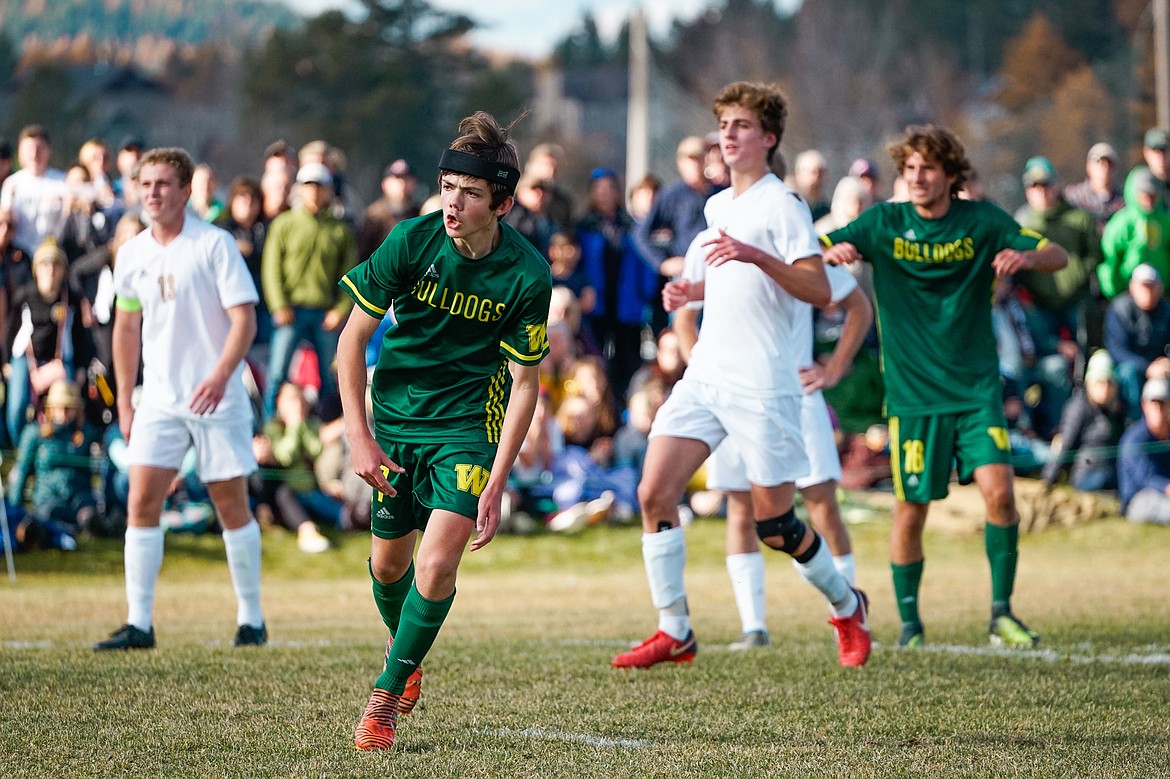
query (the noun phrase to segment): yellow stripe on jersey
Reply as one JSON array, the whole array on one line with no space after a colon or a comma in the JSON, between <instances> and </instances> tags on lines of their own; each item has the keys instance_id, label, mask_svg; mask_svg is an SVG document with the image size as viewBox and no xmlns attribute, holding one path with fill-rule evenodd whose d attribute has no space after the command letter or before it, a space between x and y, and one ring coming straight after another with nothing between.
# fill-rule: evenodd
<instances>
[{"instance_id":1,"label":"yellow stripe on jersey","mask_svg":"<svg viewBox=\"0 0 1170 779\"><path fill-rule=\"evenodd\" d=\"M383 316L387 313L387 310L374 305L363 296L350 279L346 276L342 276L341 280L350 290L355 299L368 311L376 312L378 315Z\"/></svg>"},{"instance_id":2,"label":"yellow stripe on jersey","mask_svg":"<svg viewBox=\"0 0 1170 779\"><path fill-rule=\"evenodd\" d=\"M522 354L502 340L499 345L518 362L527 365L538 364L542 358L542 354L528 355Z\"/></svg>"},{"instance_id":3,"label":"yellow stripe on jersey","mask_svg":"<svg viewBox=\"0 0 1170 779\"><path fill-rule=\"evenodd\" d=\"M504 397L508 368L507 361L502 360L497 371L491 378L488 385L488 396L485 406L485 427L488 443L498 444L500 440L505 411Z\"/></svg>"},{"instance_id":4,"label":"yellow stripe on jersey","mask_svg":"<svg viewBox=\"0 0 1170 779\"><path fill-rule=\"evenodd\" d=\"M143 309L140 301L136 299L123 296L117 296L115 300L115 309L130 313L139 312Z\"/></svg>"},{"instance_id":5,"label":"yellow stripe on jersey","mask_svg":"<svg viewBox=\"0 0 1170 779\"><path fill-rule=\"evenodd\" d=\"M888 419L888 426L890 446L892 474L896 500L906 500L902 481L902 460L899 424L899 418L891 415Z\"/></svg>"}]
</instances>

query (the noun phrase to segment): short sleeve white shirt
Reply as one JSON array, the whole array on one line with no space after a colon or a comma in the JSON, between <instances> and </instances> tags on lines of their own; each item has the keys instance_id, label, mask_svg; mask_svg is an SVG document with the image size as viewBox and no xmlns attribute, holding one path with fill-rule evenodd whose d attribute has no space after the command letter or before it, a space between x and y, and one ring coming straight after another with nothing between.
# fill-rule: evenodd
<instances>
[{"instance_id":1,"label":"short sleeve white shirt","mask_svg":"<svg viewBox=\"0 0 1170 779\"><path fill-rule=\"evenodd\" d=\"M791 296L755 265L734 261L713 268L704 265L708 249L701 245L717 236L719 230L786 263L822 254L806 203L770 172L737 197L729 187L708 199L705 210L708 227L695 238L687 252L684 279L705 281L702 328L686 373L690 378L738 392L759 396L801 395L798 366L811 363L811 307Z\"/></svg>"},{"instance_id":2,"label":"short sleeve white shirt","mask_svg":"<svg viewBox=\"0 0 1170 779\"><path fill-rule=\"evenodd\" d=\"M231 324L226 309L259 301L257 291L236 243L229 233L186 214L180 234L165 246L156 241L148 228L120 247L114 270L114 289L119 299L140 303L142 315L142 358L144 378L140 403L162 408L177 416L225 421L250 420L252 412L242 377L244 367L242 361L227 384L224 398L213 413L198 417L187 407L197 386L209 376L223 354Z\"/></svg>"},{"instance_id":3,"label":"short sleeve white shirt","mask_svg":"<svg viewBox=\"0 0 1170 779\"><path fill-rule=\"evenodd\" d=\"M16 226L12 242L31 256L46 236L53 235L62 216L64 198L66 193L65 172L50 167L40 176L36 176L30 169L22 169L10 175L0 189L0 209L9 211L14 214Z\"/></svg>"}]
</instances>

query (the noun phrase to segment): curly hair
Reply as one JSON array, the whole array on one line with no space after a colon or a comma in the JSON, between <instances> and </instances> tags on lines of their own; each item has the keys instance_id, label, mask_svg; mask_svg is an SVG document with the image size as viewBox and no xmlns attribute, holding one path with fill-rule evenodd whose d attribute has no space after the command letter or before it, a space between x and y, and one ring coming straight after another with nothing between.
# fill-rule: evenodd
<instances>
[{"instance_id":1,"label":"curly hair","mask_svg":"<svg viewBox=\"0 0 1170 779\"><path fill-rule=\"evenodd\" d=\"M149 150L141 157L136 165L134 178L137 178L139 171L147 165L156 164L161 164L169 166L174 170L181 186L190 186L195 165L187 151L181 148L173 147L164 147Z\"/></svg>"},{"instance_id":2,"label":"curly hair","mask_svg":"<svg viewBox=\"0 0 1170 779\"><path fill-rule=\"evenodd\" d=\"M450 149L473 155L482 159L511 166L518 169L520 164L518 151L510 136L512 129L528 112L518 115L507 127L502 127L492 115L484 111L477 111L460 121L458 128L460 135L449 145ZM488 182L492 195L491 208L496 209L514 192L504 184Z\"/></svg>"},{"instance_id":3,"label":"curly hair","mask_svg":"<svg viewBox=\"0 0 1170 779\"><path fill-rule=\"evenodd\" d=\"M717 119L729 107L736 106L751 111L759 122L763 131L773 133L777 143L768 150L767 161L771 165L773 157L781 141L786 125L788 110L786 98L777 86L758 82L739 81L729 84L722 89L713 101L713 111Z\"/></svg>"},{"instance_id":4,"label":"curly hair","mask_svg":"<svg viewBox=\"0 0 1170 779\"><path fill-rule=\"evenodd\" d=\"M946 129L931 124L907 126L903 137L887 147L899 173L903 170L906 160L914 153L920 154L925 160L939 163L942 167L945 175L955 177L950 194L952 198L956 198L967 180L971 169L971 165L965 154L964 148L955 135Z\"/></svg>"}]
</instances>

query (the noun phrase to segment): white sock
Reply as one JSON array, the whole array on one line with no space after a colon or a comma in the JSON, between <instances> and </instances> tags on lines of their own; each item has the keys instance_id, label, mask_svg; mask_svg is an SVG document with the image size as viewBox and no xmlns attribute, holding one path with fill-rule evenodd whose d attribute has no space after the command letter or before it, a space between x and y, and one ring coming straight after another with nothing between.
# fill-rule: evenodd
<instances>
[{"instance_id":1,"label":"white sock","mask_svg":"<svg viewBox=\"0 0 1170 779\"><path fill-rule=\"evenodd\" d=\"M160 527L146 527L128 526L125 533L124 550L125 583L128 608L127 623L147 632L151 629L155 587L161 566L164 552L164 530Z\"/></svg>"},{"instance_id":2,"label":"white sock","mask_svg":"<svg viewBox=\"0 0 1170 779\"><path fill-rule=\"evenodd\" d=\"M830 603L833 616L839 617L852 615L857 608L858 602L853 590L849 584L834 566L832 557L826 545L822 542L813 558L805 563L800 563L793 559L793 565L801 576L820 591Z\"/></svg>"},{"instance_id":3,"label":"white sock","mask_svg":"<svg viewBox=\"0 0 1170 779\"><path fill-rule=\"evenodd\" d=\"M762 552L730 554L725 559L744 633L766 630L765 613L765 566Z\"/></svg>"},{"instance_id":4,"label":"white sock","mask_svg":"<svg viewBox=\"0 0 1170 779\"><path fill-rule=\"evenodd\" d=\"M653 604L659 611L659 629L677 640L683 640L690 633L691 627L685 598L684 575L686 556L685 534L681 526L655 533L644 533L642 537L642 551Z\"/></svg>"},{"instance_id":5,"label":"white sock","mask_svg":"<svg viewBox=\"0 0 1170 779\"><path fill-rule=\"evenodd\" d=\"M243 526L234 530L224 530L222 534L234 590L237 598L237 625L261 626L264 622L260 604L261 536L259 524L254 519Z\"/></svg>"},{"instance_id":6,"label":"white sock","mask_svg":"<svg viewBox=\"0 0 1170 779\"><path fill-rule=\"evenodd\" d=\"M834 566L851 587L855 586L856 568L856 564L854 556L851 552L847 554L833 557L833 562Z\"/></svg>"}]
</instances>

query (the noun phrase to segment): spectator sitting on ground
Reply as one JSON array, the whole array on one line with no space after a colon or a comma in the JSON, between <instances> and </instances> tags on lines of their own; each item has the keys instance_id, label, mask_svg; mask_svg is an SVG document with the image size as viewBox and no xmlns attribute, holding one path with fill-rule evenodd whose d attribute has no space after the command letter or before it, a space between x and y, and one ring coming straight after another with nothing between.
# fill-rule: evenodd
<instances>
[{"instance_id":1,"label":"spectator sitting on ground","mask_svg":"<svg viewBox=\"0 0 1170 779\"><path fill-rule=\"evenodd\" d=\"M1125 407L1119 393L1112 359L1106 350L1097 350L1088 361L1084 379L1084 386L1076 390L1064 408L1058 433L1052 444L1051 456L1041 472L1045 486L1052 486L1063 472L1070 469L1069 483L1075 489L1081 491L1111 490L1117 488L1116 449L1125 428Z\"/></svg>"},{"instance_id":2,"label":"spectator sitting on ground","mask_svg":"<svg viewBox=\"0 0 1170 779\"><path fill-rule=\"evenodd\" d=\"M89 446L82 424L82 400L77 386L65 379L53 383L45 399L44 422L38 426L28 425L20 440L16 462L9 476L8 504L15 507L26 507L31 521L39 525L38 532L50 531L50 536L64 532L73 537L90 527L97 512L97 501L92 485L92 467ZM34 479L30 501L26 503L24 497L27 480ZM59 548L68 548L68 542Z\"/></svg>"},{"instance_id":3,"label":"spectator sitting on ground","mask_svg":"<svg viewBox=\"0 0 1170 779\"><path fill-rule=\"evenodd\" d=\"M1167 411L1170 400L1170 384L1163 378L1149 379L1141 393L1142 417L1128 428L1121 438L1118 460L1119 492L1123 513L1131 522L1170 525L1170 416Z\"/></svg>"},{"instance_id":4,"label":"spectator sitting on ground","mask_svg":"<svg viewBox=\"0 0 1170 779\"><path fill-rule=\"evenodd\" d=\"M1105 316L1105 346L1116 365L1121 392L1131 418L1135 418L1139 410L1140 394L1143 383L1152 378L1166 378L1170 373L1170 360L1167 356L1167 347L1170 342L1170 302L1164 298L1164 286L1159 273L1151 265L1143 264L1135 268L1128 282L1128 291L1113 299Z\"/></svg>"}]
</instances>

